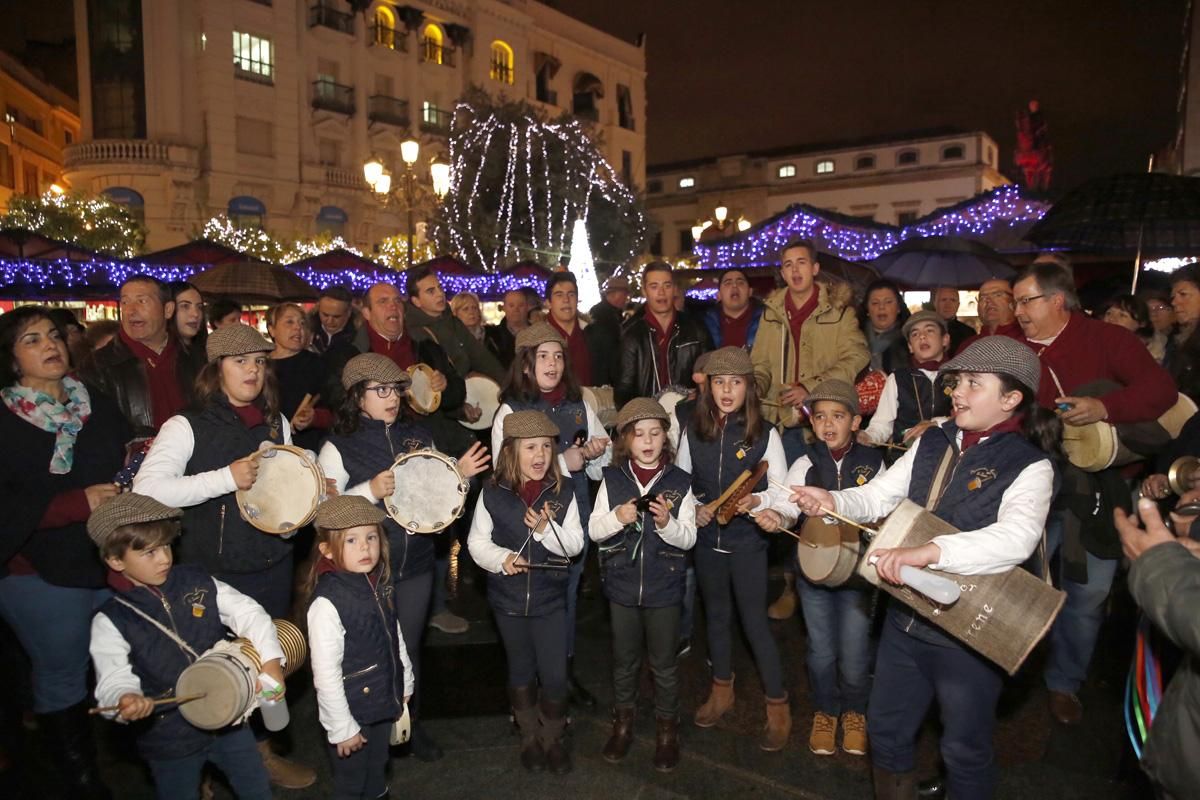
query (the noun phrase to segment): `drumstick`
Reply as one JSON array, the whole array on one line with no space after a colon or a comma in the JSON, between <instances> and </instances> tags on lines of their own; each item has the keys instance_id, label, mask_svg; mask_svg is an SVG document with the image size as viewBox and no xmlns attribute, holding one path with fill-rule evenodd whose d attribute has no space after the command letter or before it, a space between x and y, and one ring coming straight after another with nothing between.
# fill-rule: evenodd
<instances>
[{"instance_id":1,"label":"drumstick","mask_svg":"<svg viewBox=\"0 0 1200 800\"><path fill-rule=\"evenodd\" d=\"M786 528L780 527L776 532L784 533L789 535L806 545L815 549L819 546L803 539L800 534ZM759 516L758 512L750 511L749 515L755 518Z\"/></svg>"},{"instance_id":2,"label":"drumstick","mask_svg":"<svg viewBox=\"0 0 1200 800\"><path fill-rule=\"evenodd\" d=\"M181 698L173 697L162 698L152 702L152 706L158 706L163 704L172 703L180 704L196 700L205 698L208 693L202 693ZM118 711L120 708L119 704L111 706L90 708L88 711L89 715Z\"/></svg>"}]
</instances>

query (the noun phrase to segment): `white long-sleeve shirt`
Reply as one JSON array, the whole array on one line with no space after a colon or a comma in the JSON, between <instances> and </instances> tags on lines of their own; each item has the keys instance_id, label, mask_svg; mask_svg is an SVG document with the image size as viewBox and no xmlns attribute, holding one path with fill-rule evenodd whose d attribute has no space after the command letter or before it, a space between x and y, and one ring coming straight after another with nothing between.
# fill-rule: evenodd
<instances>
[{"instance_id":1,"label":"white long-sleeve shirt","mask_svg":"<svg viewBox=\"0 0 1200 800\"><path fill-rule=\"evenodd\" d=\"M383 498L376 497L370 487L370 479L348 487L349 478L349 472L345 469L343 459L339 449L331 442L327 441L323 444L318 456L318 462L326 478L334 481L338 493L345 495L355 495L363 497L373 504L379 503Z\"/></svg>"},{"instance_id":2,"label":"white long-sleeve shirt","mask_svg":"<svg viewBox=\"0 0 1200 800\"><path fill-rule=\"evenodd\" d=\"M131 647L108 616L101 612L92 617L90 651L97 678L95 697L100 706L117 705L122 695L129 693L143 694L142 685L130 662ZM286 660L278 639L275 627L270 617L259 603L220 580L213 579L216 586L216 607L221 622L238 636L250 640L264 662L279 659L286 666ZM117 716L114 712L106 715L110 718ZM156 631L156 635L167 636L163 632Z\"/></svg>"},{"instance_id":3,"label":"white long-sleeve shirt","mask_svg":"<svg viewBox=\"0 0 1200 800\"><path fill-rule=\"evenodd\" d=\"M311 670L317 695L319 719L327 734L328 741L334 745L352 738L362 729L351 713L345 691L345 677L342 670L345 644L345 630L335 606L325 597L316 597L310 605L307 616ZM404 697L412 696L414 688L414 678L411 659L401 630L398 623L396 632L400 659L404 670ZM387 654L380 654L380 658L388 658Z\"/></svg>"},{"instance_id":4,"label":"white long-sleeve shirt","mask_svg":"<svg viewBox=\"0 0 1200 800\"><path fill-rule=\"evenodd\" d=\"M194 431L186 417L178 415L169 419L163 424L133 481L133 491L153 498L171 507L186 508L237 491L237 486L229 465L194 475L185 475L187 465L193 454L195 445ZM281 417L283 444L291 444L291 430L287 419Z\"/></svg>"},{"instance_id":5,"label":"white long-sleeve shirt","mask_svg":"<svg viewBox=\"0 0 1200 800\"><path fill-rule=\"evenodd\" d=\"M499 453L503 440L503 419L514 411L508 403L502 403L493 420L491 431L491 453L494 460ZM598 481L603 478L603 468L611 462L612 452L612 440L601 455L585 464L584 471L590 479ZM607 436L607 433L593 409L585 403L587 433L588 439ZM558 457L560 469L564 475L570 474L564 455L560 453Z\"/></svg>"},{"instance_id":6,"label":"white long-sleeve shirt","mask_svg":"<svg viewBox=\"0 0 1200 800\"><path fill-rule=\"evenodd\" d=\"M783 482L787 473L787 460L780 437L775 429L770 428L767 446L762 459L768 462L767 478L772 481ZM694 474L690 450L690 439L686 436L682 436L675 462L679 468ZM752 494L758 501L755 508L762 508L771 504L770 483L768 489ZM699 503L708 503L717 499L715 496L710 498L696 498ZM744 468L751 469L756 465L749 464Z\"/></svg>"},{"instance_id":7,"label":"white long-sleeve shirt","mask_svg":"<svg viewBox=\"0 0 1200 800\"><path fill-rule=\"evenodd\" d=\"M891 441L899 405L898 389L896 373L888 374L877 405L865 432L875 444L883 444ZM920 369L921 373L932 382L936 381L938 374L937 370ZM943 416L931 419L945 419Z\"/></svg>"},{"instance_id":8,"label":"white long-sleeve shirt","mask_svg":"<svg viewBox=\"0 0 1200 800\"><path fill-rule=\"evenodd\" d=\"M799 517L800 513L798 506L788 501L791 491L772 485L767 492L771 499L769 504L769 508L779 513L784 526L789 528L793 526ZM812 466L809 456L805 455L798 458L790 467L783 484L786 488L795 485L806 485L807 475ZM886 466L881 462L877 475L872 476L871 480L876 480L887 472ZM834 467L840 471L842 461L837 460Z\"/></svg>"},{"instance_id":9,"label":"white long-sleeve shirt","mask_svg":"<svg viewBox=\"0 0 1200 800\"><path fill-rule=\"evenodd\" d=\"M1052 497L1053 487L1053 469L1047 457L1024 468L1003 494L995 523L975 530L934 537L931 541L939 546L941 553L940 560L930 568L962 575L1001 573L1024 562L1034 551L1041 539ZM912 465L921 443L918 439L886 474L862 486L833 493L837 512L859 522L866 522L888 516L908 494ZM961 430L957 440L961 446Z\"/></svg>"},{"instance_id":10,"label":"white long-sleeve shirt","mask_svg":"<svg viewBox=\"0 0 1200 800\"><path fill-rule=\"evenodd\" d=\"M502 575L504 561L516 552L495 543L492 537L494 522L481 497L476 506L468 538L468 549L473 560L484 570ZM562 524L554 523L557 535L552 531L550 523L546 525L541 533L533 532L532 539L553 553L569 558L576 556L583 550L584 536L577 502L572 496ZM521 556L528 558L527 552Z\"/></svg>"},{"instance_id":11,"label":"white long-sleeve shirt","mask_svg":"<svg viewBox=\"0 0 1200 800\"><path fill-rule=\"evenodd\" d=\"M697 534L695 518L696 501L690 487L679 508L678 517L670 516L666 526L660 528L655 524L656 533L668 544L684 550L690 549L695 545ZM616 510L610 508L606 482L602 482L597 495L589 521L588 535L594 542L602 542L620 532L625 526L617 518ZM661 476L660 471L648 485L644 485L634 475L634 481L641 496L651 491Z\"/></svg>"}]
</instances>

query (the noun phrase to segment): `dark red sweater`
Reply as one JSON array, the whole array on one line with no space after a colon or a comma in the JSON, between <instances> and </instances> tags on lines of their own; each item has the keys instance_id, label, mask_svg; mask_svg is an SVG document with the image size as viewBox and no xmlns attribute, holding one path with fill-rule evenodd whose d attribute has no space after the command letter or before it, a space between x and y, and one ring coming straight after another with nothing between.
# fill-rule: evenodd
<instances>
[{"instance_id":1,"label":"dark red sweater","mask_svg":"<svg viewBox=\"0 0 1200 800\"><path fill-rule=\"evenodd\" d=\"M1049 346L1026 342L1043 362L1038 397L1039 404L1052 410L1060 393L1048 368L1052 368L1068 395L1081 386L1099 380L1115 381L1124 387L1101 397L1108 412L1107 421L1113 424L1155 420L1176 402L1178 391L1169 373L1157 364L1142 341L1130 331L1074 312L1065 328Z\"/></svg>"},{"instance_id":2,"label":"dark red sweater","mask_svg":"<svg viewBox=\"0 0 1200 800\"><path fill-rule=\"evenodd\" d=\"M367 327L371 351L375 353L384 355L392 360L402 369L406 369L416 363L413 342L406 332L400 338L393 342L388 340L381 335L369 324Z\"/></svg>"},{"instance_id":3,"label":"dark red sweater","mask_svg":"<svg viewBox=\"0 0 1200 800\"><path fill-rule=\"evenodd\" d=\"M548 323L563 335L567 342L567 350L569 354L572 370L580 386L593 386L591 358L582 327L577 320L572 332L568 334L551 315L547 315Z\"/></svg>"}]
</instances>

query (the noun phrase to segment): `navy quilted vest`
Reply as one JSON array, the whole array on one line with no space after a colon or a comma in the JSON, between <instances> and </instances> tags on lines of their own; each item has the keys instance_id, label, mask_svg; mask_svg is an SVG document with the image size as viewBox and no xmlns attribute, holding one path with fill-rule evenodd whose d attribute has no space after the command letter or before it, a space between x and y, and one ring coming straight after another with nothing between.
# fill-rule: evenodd
<instances>
[{"instance_id":1,"label":"navy quilted vest","mask_svg":"<svg viewBox=\"0 0 1200 800\"><path fill-rule=\"evenodd\" d=\"M894 371L898 397L898 407L891 440L895 443L900 443L906 431L920 422L940 416L948 416L951 408L950 396L947 392L943 374L939 374L936 380L932 381L919 369L911 367L902 367Z\"/></svg>"},{"instance_id":2,"label":"navy quilted vest","mask_svg":"<svg viewBox=\"0 0 1200 800\"><path fill-rule=\"evenodd\" d=\"M692 467L692 485L697 501L707 503L718 498L744 470L753 469L764 456L771 428L765 425L758 439L752 442L745 441L745 424L735 417L730 415L715 440L705 441L697 434L694 422L686 430ZM721 526L715 518L706 526L699 528L697 545L723 551L755 551L767 548L767 538L749 517L739 514L731 519L728 525ZM768 483L765 475L755 487L754 491L766 490Z\"/></svg>"},{"instance_id":3,"label":"navy quilted vest","mask_svg":"<svg viewBox=\"0 0 1200 800\"><path fill-rule=\"evenodd\" d=\"M533 569L523 574L509 575L488 573L488 600L494 612L511 616L542 616L565 608L568 575L565 570ZM536 564L562 561L562 557L552 553L530 536L523 518L528 508L520 496L504 486L490 483L484 487L480 499L493 521L492 539L497 545L522 554L526 561ZM561 527L573 496L572 485L564 480L558 493L549 485L533 504L540 509L547 500L553 503L554 523ZM546 537L554 537L554 531L547 525Z\"/></svg>"}]
</instances>

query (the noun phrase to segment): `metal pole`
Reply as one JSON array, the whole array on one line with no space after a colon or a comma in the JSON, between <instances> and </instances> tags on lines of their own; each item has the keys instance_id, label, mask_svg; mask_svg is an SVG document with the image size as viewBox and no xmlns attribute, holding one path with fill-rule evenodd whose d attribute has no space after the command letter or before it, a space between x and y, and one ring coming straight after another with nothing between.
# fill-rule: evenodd
<instances>
[{"instance_id":1,"label":"metal pole","mask_svg":"<svg viewBox=\"0 0 1200 800\"><path fill-rule=\"evenodd\" d=\"M413 267L414 210L413 207L414 202L413 191L414 177L415 177L413 169L411 165L406 165L406 171L405 192L407 211L407 254L408 268Z\"/></svg>"},{"instance_id":2,"label":"metal pole","mask_svg":"<svg viewBox=\"0 0 1200 800\"><path fill-rule=\"evenodd\" d=\"M1142 250L1144 230L1144 216L1139 225L1137 251L1136 253L1132 281L1131 294L1136 294L1137 285L1142 261ZM1152 153L1149 158L1147 173L1153 173L1154 169L1154 156Z\"/></svg>"}]
</instances>

